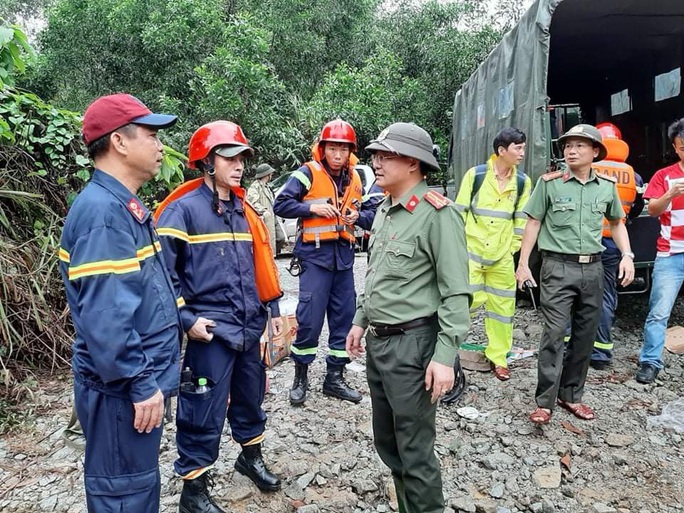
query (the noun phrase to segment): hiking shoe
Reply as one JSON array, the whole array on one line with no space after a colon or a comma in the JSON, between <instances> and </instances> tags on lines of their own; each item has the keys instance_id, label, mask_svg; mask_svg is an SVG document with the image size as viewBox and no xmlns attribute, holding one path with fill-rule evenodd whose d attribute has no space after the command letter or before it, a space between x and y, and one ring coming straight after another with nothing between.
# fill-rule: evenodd
<instances>
[{"instance_id":1,"label":"hiking shoe","mask_svg":"<svg viewBox=\"0 0 684 513\"><path fill-rule=\"evenodd\" d=\"M646 363L640 365L638 370L635 376L636 381L643 384L652 384L656 379L659 373L659 369L654 365Z\"/></svg>"}]
</instances>

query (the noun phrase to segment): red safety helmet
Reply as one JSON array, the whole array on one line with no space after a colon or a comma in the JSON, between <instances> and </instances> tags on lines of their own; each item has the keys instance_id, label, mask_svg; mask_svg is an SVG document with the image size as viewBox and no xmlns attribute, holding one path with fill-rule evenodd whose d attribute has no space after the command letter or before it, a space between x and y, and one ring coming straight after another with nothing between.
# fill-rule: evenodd
<instances>
[{"instance_id":1,"label":"red safety helmet","mask_svg":"<svg viewBox=\"0 0 684 513\"><path fill-rule=\"evenodd\" d=\"M609 122L604 122L595 126L600 132L603 139L615 139L622 140L621 130L615 125Z\"/></svg>"},{"instance_id":2,"label":"red safety helmet","mask_svg":"<svg viewBox=\"0 0 684 513\"><path fill-rule=\"evenodd\" d=\"M189 143L188 160L189 158L188 166L193 169L197 169L196 162L205 159L211 152L215 148L219 146L226 146L225 152L223 148L219 150L219 154L228 157L234 156L240 153L247 152L251 158L254 153L240 126L232 122L220 120L206 124L199 128L192 136Z\"/></svg>"},{"instance_id":3,"label":"red safety helmet","mask_svg":"<svg viewBox=\"0 0 684 513\"><path fill-rule=\"evenodd\" d=\"M352 126L348 123L340 119L336 119L325 124L322 130L319 138L319 142L335 142L346 143L352 145L352 151L355 152L357 145L356 135Z\"/></svg>"}]
</instances>

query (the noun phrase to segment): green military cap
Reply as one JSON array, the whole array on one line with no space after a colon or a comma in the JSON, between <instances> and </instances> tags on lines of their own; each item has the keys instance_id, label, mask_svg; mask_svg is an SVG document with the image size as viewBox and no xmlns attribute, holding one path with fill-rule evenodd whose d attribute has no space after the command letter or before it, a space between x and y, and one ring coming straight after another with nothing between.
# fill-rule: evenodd
<instances>
[{"instance_id":1,"label":"green military cap","mask_svg":"<svg viewBox=\"0 0 684 513\"><path fill-rule=\"evenodd\" d=\"M259 165L256 169L255 179L259 179L268 176L274 173L275 169L267 163L264 163Z\"/></svg>"},{"instance_id":2,"label":"green military cap","mask_svg":"<svg viewBox=\"0 0 684 513\"><path fill-rule=\"evenodd\" d=\"M434 170L439 171L440 167L433 153L433 141L429 134L422 128L412 123L408 123L398 122L391 125L382 131L365 149L370 152L381 151L387 151L398 154L403 156L415 158L424 163Z\"/></svg>"},{"instance_id":3,"label":"green military cap","mask_svg":"<svg viewBox=\"0 0 684 513\"><path fill-rule=\"evenodd\" d=\"M600 131L594 126L586 124L578 124L570 129L557 140L562 149L565 139L573 137L583 138L592 141L595 147L599 147L599 152L598 157L594 158L594 162L600 161L606 158L608 152L602 141L602 137Z\"/></svg>"}]
</instances>

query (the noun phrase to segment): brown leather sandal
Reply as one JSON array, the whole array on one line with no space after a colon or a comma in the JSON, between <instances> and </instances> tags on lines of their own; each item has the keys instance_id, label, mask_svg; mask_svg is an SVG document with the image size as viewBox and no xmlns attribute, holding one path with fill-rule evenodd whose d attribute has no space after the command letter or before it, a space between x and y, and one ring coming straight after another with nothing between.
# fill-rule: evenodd
<instances>
[{"instance_id":1,"label":"brown leather sandal","mask_svg":"<svg viewBox=\"0 0 684 513\"><path fill-rule=\"evenodd\" d=\"M594 420L596 416L595 412L588 406L582 403L575 404L571 404L567 402L557 398L557 404L571 413L578 418L584 420Z\"/></svg>"},{"instance_id":2,"label":"brown leather sandal","mask_svg":"<svg viewBox=\"0 0 684 513\"><path fill-rule=\"evenodd\" d=\"M552 411L541 407L537 407L529 416L529 420L534 423L540 425L548 424L550 421L552 415Z\"/></svg>"},{"instance_id":3,"label":"brown leather sandal","mask_svg":"<svg viewBox=\"0 0 684 513\"><path fill-rule=\"evenodd\" d=\"M500 380L501 381L505 381L509 380L511 376L510 371L507 367L497 366L493 366L493 372L496 378Z\"/></svg>"}]
</instances>

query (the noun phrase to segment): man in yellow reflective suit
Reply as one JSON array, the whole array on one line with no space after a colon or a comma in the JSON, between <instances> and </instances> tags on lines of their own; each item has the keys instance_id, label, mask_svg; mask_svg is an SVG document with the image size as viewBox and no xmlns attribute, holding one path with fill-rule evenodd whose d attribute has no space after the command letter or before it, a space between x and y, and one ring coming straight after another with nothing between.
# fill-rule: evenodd
<instances>
[{"instance_id":1,"label":"man in yellow reflective suit","mask_svg":"<svg viewBox=\"0 0 684 513\"><path fill-rule=\"evenodd\" d=\"M493 140L494 153L486 163L469 169L463 178L455 204L464 218L469 260L470 283L473 291L472 312L484 304L486 314L485 329L488 339L488 344L485 354L492 364L495 376L502 381L510 378L506 357L512 346L513 319L515 308L516 285L513 256L519 249L527 217L523 210L531 192L531 180L517 167L524 158L526 135L517 128L504 128Z\"/></svg>"}]
</instances>

